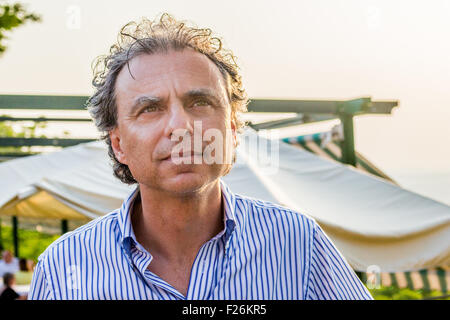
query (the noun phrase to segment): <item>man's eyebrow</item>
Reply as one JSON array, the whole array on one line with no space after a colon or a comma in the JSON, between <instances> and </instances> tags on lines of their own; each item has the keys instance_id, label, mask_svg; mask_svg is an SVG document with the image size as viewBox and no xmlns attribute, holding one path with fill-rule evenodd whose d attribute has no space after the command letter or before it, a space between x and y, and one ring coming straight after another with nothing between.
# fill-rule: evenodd
<instances>
[{"instance_id":1,"label":"man's eyebrow","mask_svg":"<svg viewBox=\"0 0 450 320\"><path fill-rule=\"evenodd\" d=\"M220 103L222 99L212 90L207 88L199 88L197 89L193 89L183 94L183 100L187 100L189 99L202 97L207 98L213 99L215 103ZM129 115L134 114L139 110L140 106L141 107L145 104L158 104L165 99L159 97L151 96L139 96L135 101L130 109Z\"/></svg>"},{"instance_id":2,"label":"man's eyebrow","mask_svg":"<svg viewBox=\"0 0 450 320\"><path fill-rule=\"evenodd\" d=\"M153 104L160 103L162 99L158 97L148 96L141 96L137 98L130 109L129 114L131 115L136 113L141 106L145 103L149 103Z\"/></svg>"},{"instance_id":3,"label":"man's eyebrow","mask_svg":"<svg viewBox=\"0 0 450 320\"><path fill-rule=\"evenodd\" d=\"M195 97L199 96L208 97L216 97L216 95L213 90L205 88L201 88L197 89L194 89L190 90L183 95L185 97Z\"/></svg>"},{"instance_id":4,"label":"man's eyebrow","mask_svg":"<svg viewBox=\"0 0 450 320\"><path fill-rule=\"evenodd\" d=\"M206 88L200 88L198 89L194 89L190 90L183 95L184 98L189 98L202 97L211 98L215 100L215 102L220 102L220 100L221 100L213 90Z\"/></svg>"}]
</instances>

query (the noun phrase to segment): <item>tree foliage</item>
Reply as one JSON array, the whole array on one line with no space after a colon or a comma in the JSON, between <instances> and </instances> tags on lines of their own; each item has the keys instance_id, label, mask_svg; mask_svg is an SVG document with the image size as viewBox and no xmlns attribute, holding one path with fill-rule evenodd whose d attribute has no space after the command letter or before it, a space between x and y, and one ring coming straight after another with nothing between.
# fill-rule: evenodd
<instances>
[{"instance_id":1,"label":"tree foliage","mask_svg":"<svg viewBox=\"0 0 450 320\"><path fill-rule=\"evenodd\" d=\"M38 129L43 129L48 125L44 122L35 122L30 125L23 124L14 129L9 121L1 122L0 120L0 137L7 137L30 138L47 138L47 136L43 134L38 135L36 131ZM0 154L17 153L30 153L32 147L22 146L9 146L11 147L0 146ZM9 116L7 115L0 115L3 116Z\"/></svg>"},{"instance_id":2,"label":"tree foliage","mask_svg":"<svg viewBox=\"0 0 450 320\"><path fill-rule=\"evenodd\" d=\"M32 259L36 262L40 254L54 241L59 238L59 235L53 235L40 232L33 230L18 229L18 237L20 241L20 258ZM2 224L1 237L0 241L4 249L9 249L12 253L14 249L12 227L4 225Z\"/></svg>"},{"instance_id":3,"label":"tree foliage","mask_svg":"<svg viewBox=\"0 0 450 320\"><path fill-rule=\"evenodd\" d=\"M34 13L29 13L22 4L18 3L13 4L0 4L0 56L6 51L6 46L3 40L7 39L6 33L24 24L28 21L36 22L41 21L41 17Z\"/></svg>"}]
</instances>

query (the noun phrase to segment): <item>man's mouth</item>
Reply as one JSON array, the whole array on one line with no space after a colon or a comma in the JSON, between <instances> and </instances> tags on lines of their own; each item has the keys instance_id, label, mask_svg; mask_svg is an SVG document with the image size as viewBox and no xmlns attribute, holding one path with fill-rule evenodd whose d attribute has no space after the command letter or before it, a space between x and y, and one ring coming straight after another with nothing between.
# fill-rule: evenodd
<instances>
[{"instance_id":1,"label":"man's mouth","mask_svg":"<svg viewBox=\"0 0 450 320\"><path fill-rule=\"evenodd\" d=\"M203 153L199 152L192 151L190 152L183 152L170 154L170 155L162 159L162 161L173 160L184 159L189 158L193 159L197 157L203 158Z\"/></svg>"}]
</instances>

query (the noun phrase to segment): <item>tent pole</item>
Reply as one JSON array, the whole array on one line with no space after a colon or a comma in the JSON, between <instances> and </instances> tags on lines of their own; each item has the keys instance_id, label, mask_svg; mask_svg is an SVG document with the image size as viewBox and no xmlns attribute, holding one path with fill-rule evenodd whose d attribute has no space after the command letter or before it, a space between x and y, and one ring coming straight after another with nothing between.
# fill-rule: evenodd
<instances>
[{"instance_id":1,"label":"tent pole","mask_svg":"<svg viewBox=\"0 0 450 320\"><path fill-rule=\"evenodd\" d=\"M19 251L18 226L18 218L15 216L12 217L13 237L14 253L15 257L18 257L19 255Z\"/></svg>"},{"instance_id":2,"label":"tent pole","mask_svg":"<svg viewBox=\"0 0 450 320\"><path fill-rule=\"evenodd\" d=\"M64 219L65 220L61 220L61 228L62 234L64 234L68 232L68 220Z\"/></svg>"},{"instance_id":3,"label":"tent pole","mask_svg":"<svg viewBox=\"0 0 450 320\"><path fill-rule=\"evenodd\" d=\"M344 139L341 144L342 154L342 162L356 167L356 159L354 141L354 135L353 114L341 113L340 116L341 122L343 126Z\"/></svg>"}]
</instances>

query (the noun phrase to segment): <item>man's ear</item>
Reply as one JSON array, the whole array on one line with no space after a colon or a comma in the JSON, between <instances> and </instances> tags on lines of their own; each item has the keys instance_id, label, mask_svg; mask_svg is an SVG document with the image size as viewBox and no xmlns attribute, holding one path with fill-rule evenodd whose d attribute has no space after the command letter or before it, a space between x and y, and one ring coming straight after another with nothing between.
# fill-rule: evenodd
<instances>
[{"instance_id":1,"label":"man's ear","mask_svg":"<svg viewBox=\"0 0 450 320\"><path fill-rule=\"evenodd\" d=\"M236 124L234 119L232 119L231 122L231 128L233 136L233 143L236 148L237 145L237 133Z\"/></svg>"},{"instance_id":2,"label":"man's ear","mask_svg":"<svg viewBox=\"0 0 450 320\"><path fill-rule=\"evenodd\" d=\"M116 127L108 133L111 141L111 146L115 155L116 159L121 163L123 164L127 164L126 158L121 146L120 133L118 127Z\"/></svg>"}]
</instances>

